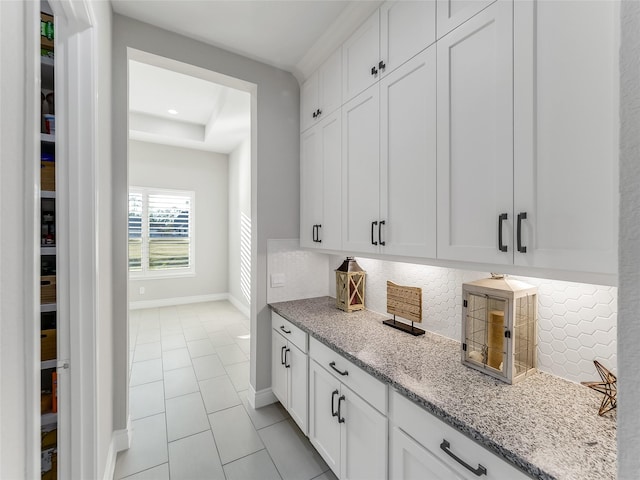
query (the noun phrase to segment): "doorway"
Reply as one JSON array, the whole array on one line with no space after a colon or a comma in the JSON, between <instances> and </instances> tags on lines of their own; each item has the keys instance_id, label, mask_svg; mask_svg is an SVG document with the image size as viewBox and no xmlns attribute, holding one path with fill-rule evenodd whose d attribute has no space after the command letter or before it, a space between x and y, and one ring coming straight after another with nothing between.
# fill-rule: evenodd
<instances>
[{"instance_id":1,"label":"doorway","mask_svg":"<svg viewBox=\"0 0 640 480\"><path fill-rule=\"evenodd\" d=\"M130 49L128 63L128 159L129 211L128 219L129 373L129 410L134 432L131 448L119 456L115 474L118 478L153 468L180 468L180 450L190 443L202 448L212 442L216 433L208 417L223 409L243 408L249 383L251 279L252 257L251 201L252 131L255 115L255 86L224 75ZM153 454L138 451L156 445Z\"/></svg>"}]
</instances>

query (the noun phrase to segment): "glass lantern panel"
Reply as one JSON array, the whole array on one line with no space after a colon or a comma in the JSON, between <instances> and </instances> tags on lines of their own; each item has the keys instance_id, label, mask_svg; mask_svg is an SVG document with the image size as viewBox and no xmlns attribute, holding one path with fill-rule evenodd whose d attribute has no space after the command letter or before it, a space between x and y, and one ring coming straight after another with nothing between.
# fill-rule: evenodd
<instances>
[{"instance_id":1,"label":"glass lantern panel","mask_svg":"<svg viewBox=\"0 0 640 480\"><path fill-rule=\"evenodd\" d=\"M473 361L504 373L506 371L505 364L506 352L504 335L507 301L504 299L469 293L467 297L467 309L465 329L465 342L467 346L466 358Z\"/></svg>"},{"instance_id":2,"label":"glass lantern panel","mask_svg":"<svg viewBox=\"0 0 640 480\"><path fill-rule=\"evenodd\" d=\"M467 346L466 354L466 358L475 362L482 364L486 364L486 328L487 298L483 295L477 295L469 293L467 299L467 311L465 323L465 342Z\"/></svg>"},{"instance_id":3,"label":"glass lantern panel","mask_svg":"<svg viewBox=\"0 0 640 480\"><path fill-rule=\"evenodd\" d=\"M487 365L504 373L505 369L506 348L505 345L505 332L507 316L507 306L508 302L504 299L499 298L489 297L488 302L487 327Z\"/></svg>"},{"instance_id":4,"label":"glass lantern panel","mask_svg":"<svg viewBox=\"0 0 640 480\"><path fill-rule=\"evenodd\" d=\"M513 349L514 347L514 377L522 374L535 367L535 305L537 300L535 295L529 295L516 299L515 307L514 332Z\"/></svg>"}]
</instances>

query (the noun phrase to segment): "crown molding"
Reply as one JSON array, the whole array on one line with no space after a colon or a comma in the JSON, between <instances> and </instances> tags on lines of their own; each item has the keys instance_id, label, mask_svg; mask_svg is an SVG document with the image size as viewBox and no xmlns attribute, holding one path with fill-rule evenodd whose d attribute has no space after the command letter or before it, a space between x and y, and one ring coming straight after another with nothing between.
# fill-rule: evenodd
<instances>
[{"instance_id":1,"label":"crown molding","mask_svg":"<svg viewBox=\"0 0 640 480\"><path fill-rule=\"evenodd\" d=\"M352 32L382 4L382 1L356 1L349 4L342 13L329 27L305 54L295 66L292 72L300 84L325 60L338 48L339 48Z\"/></svg>"}]
</instances>

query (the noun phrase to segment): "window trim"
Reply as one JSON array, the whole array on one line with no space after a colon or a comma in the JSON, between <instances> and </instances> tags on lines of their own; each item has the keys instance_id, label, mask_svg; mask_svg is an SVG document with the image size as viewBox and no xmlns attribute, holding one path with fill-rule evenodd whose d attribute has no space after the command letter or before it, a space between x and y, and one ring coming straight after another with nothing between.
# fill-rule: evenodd
<instances>
[{"instance_id":1,"label":"window trim","mask_svg":"<svg viewBox=\"0 0 640 480\"><path fill-rule=\"evenodd\" d=\"M196 277L196 269L195 254L196 250L195 241L195 191L150 187L130 186L127 194L141 194L143 198L142 232L141 237L142 242L141 249L141 270L137 271L131 271L127 265L128 277L133 280L150 279L171 279L192 277ZM149 195L169 195L189 197L190 201L189 218L189 267L163 270L150 270L148 267L148 243L149 239L148 198ZM128 257L129 247L127 243L127 259ZM129 222L127 225L127 231L129 231ZM129 233L127 237L129 242Z\"/></svg>"}]
</instances>

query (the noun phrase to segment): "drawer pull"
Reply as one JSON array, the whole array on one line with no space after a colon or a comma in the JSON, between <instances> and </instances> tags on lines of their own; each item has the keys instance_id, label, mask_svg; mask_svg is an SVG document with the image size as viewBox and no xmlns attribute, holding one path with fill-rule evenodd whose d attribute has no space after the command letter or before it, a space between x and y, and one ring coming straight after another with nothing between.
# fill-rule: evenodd
<instances>
[{"instance_id":1,"label":"drawer pull","mask_svg":"<svg viewBox=\"0 0 640 480\"><path fill-rule=\"evenodd\" d=\"M344 399L345 401L345 396L343 395L339 397L338 402L338 413L337 411L338 421L340 423L345 423L345 418L341 416L341 404Z\"/></svg>"},{"instance_id":2,"label":"drawer pull","mask_svg":"<svg viewBox=\"0 0 640 480\"><path fill-rule=\"evenodd\" d=\"M283 332L287 334L291 334L291 331L286 329L285 329L284 325L281 325L280 328Z\"/></svg>"},{"instance_id":3,"label":"drawer pull","mask_svg":"<svg viewBox=\"0 0 640 480\"><path fill-rule=\"evenodd\" d=\"M487 471L485 467L480 464L475 469L468 464L453 453L450 449L450 443L444 438L441 444L440 443L440 448L457 462L473 473L477 476L487 475Z\"/></svg>"},{"instance_id":4,"label":"drawer pull","mask_svg":"<svg viewBox=\"0 0 640 480\"><path fill-rule=\"evenodd\" d=\"M335 367L336 362L334 361L332 361L329 365L332 369L338 373L343 376L347 376L348 375L348 371L347 370L343 371L341 371Z\"/></svg>"},{"instance_id":5,"label":"drawer pull","mask_svg":"<svg viewBox=\"0 0 640 480\"><path fill-rule=\"evenodd\" d=\"M339 392L340 391L336 390L332 392L331 409L333 418L334 417L338 416L338 412L336 410L334 406L335 396L339 394Z\"/></svg>"}]
</instances>

